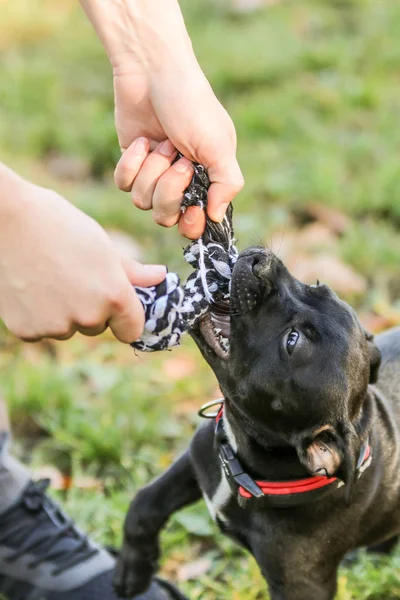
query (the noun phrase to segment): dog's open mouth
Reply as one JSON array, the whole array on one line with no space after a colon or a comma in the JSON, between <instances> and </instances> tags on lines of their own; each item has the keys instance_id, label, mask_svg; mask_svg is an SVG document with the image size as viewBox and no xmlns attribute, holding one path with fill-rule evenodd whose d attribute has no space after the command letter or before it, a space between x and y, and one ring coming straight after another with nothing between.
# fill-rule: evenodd
<instances>
[{"instance_id":1,"label":"dog's open mouth","mask_svg":"<svg viewBox=\"0 0 400 600\"><path fill-rule=\"evenodd\" d=\"M219 303L212 307L202 318L200 322L200 331L203 338L209 347L214 351L216 355L223 359L227 358L229 354L230 319L230 311L228 303Z\"/></svg>"}]
</instances>

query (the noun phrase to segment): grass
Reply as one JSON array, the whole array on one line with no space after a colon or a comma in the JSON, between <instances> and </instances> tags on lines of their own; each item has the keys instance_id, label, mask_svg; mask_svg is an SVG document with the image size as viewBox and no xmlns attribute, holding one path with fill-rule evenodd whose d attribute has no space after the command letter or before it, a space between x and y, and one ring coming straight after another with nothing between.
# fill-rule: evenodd
<instances>
[{"instance_id":1,"label":"grass","mask_svg":"<svg viewBox=\"0 0 400 600\"><path fill-rule=\"evenodd\" d=\"M239 158L248 184L235 202L237 234L241 247L258 240L268 241L275 231L296 229L307 205L315 202L338 209L349 217L352 224L337 238L334 252L368 281L366 293L355 299L357 309L365 313L384 303L391 312L399 309L400 218L398 152L400 140L399 115L400 3L371 0L305 0L301 3L283 0L267 10L239 17L229 13L223 3L185 0L182 5L198 58L217 93L235 120L239 142ZM218 394L213 376L189 341L172 353L136 357L130 349L116 344L109 335L89 340L79 337L62 344L21 345L1 330L0 383L9 404L16 437L16 451L34 466L52 463L74 479L94 477L101 483L101 489L73 489L60 495L70 513L100 542L119 544L122 518L134 491L164 470L186 446L197 423L196 408ZM54 187L106 226L125 230L140 242L146 260L167 260L170 268L185 272L180 251L182 244L176 233L155 227L147 214L133 210L127 197L113 188L112 171L119 154L113 121L113 102L110 70L102 49L80 9L73 0L18 0L0 4L0 157L35 182ZM175 516L163 534L163 572L174 579L184 563L206 558L210 569L198 579L180 584L193 600L254 600L265 597L265 586L254 561L218 534L201 505ZM365 556L340 573L338 600L390 600L399 597L400 551L390 558L372 561ZM61 178L51 166L53 158L76 161L85 177Z\"/></svg>"}]
</instances>

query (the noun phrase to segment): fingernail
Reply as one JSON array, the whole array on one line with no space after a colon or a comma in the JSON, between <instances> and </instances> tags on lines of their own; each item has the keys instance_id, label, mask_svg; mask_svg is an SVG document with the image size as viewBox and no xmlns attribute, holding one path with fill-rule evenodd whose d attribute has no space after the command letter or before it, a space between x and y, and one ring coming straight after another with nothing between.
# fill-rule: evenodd
<instances>
[{"instance_id":1,"label":"fingernail","mask_svg":"<svg viewBox=\"0 0 400 600\"><path fill-rule=\"evenodd\" d=\"M183 157L176 162L172 165L175 170L181 173L184 173L188 171L193 169L193 166L191 162L187 159Z\"/></svg>"},{"instance_id":2,"label":"fingernail","mask_svg":"<svg viewBox=\"0 0 400 600\"><path fill-rule=\"evenodd\" d=\"M198 207L189 207L185 213L183 218L185 223L188 225L192 225L196 223L198 219L199 215L199 214L202 209Z\"/></svg>"},{"instance_id":3,"label":"fingernail","mask_svg":"<svg viewBox=\"0 0 400 600\"><path fill-rule=\"evenodd\" d=\"M176 149L170 140L167 139L161 143L159 147L159 151L162 155L167 156L171 156L176 150Z\"/></svg>"},{"instance_id":4,"label":"fingernail","mask_svg":"<svg viewBox=\"0 0 400 600\"><path fill-rule=\"evenodd\" d=\"M230 203L221 203L216 210L215 215L215 219L217 222L221 222L223 219L225 215L227 209Z\"/></svg>"},{"instance_id":5,"label":"fingernail","mask_svg":"<svg viewBox=\"0 0 400 600\"><path fill-rule=\"evenodd\" d=\"M144 154L148 149L148 142L147 138L143 137L139 137L134 143L134 149L136 154Z\"/></svg>"},{"instance_id":6,"label":"fingernail","mask_svg":"<svg viewBox=\"0 0 400 600\"><path fill-rule=\"evenodd\" d=\"M167 269L165 265L156 265L152 264L150 265L145 265L146 270L152 275L154 275L154 277L166 276L167 272Z\"/></svg>"}]
</instances>

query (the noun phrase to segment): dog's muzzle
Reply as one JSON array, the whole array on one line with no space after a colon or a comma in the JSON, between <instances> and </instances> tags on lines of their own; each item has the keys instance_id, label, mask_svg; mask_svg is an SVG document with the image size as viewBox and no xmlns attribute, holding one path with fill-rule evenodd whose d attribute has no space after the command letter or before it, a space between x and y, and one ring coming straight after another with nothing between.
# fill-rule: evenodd
<instances>
[{"instance_id":1,"label":"dog's muzzle","mask_svg":"<svg viewBox=\"0 0 400 600\"><path fill-rule=\"evenodd\" d=\"M275 255L270 251L262 249L248 249L241 253L234 268L231 286L231 306L233 311L243 314L252 311L260 301L262 296L268 295L272 287L271 283L274 275L274 266L276 259Z\"/></svg>"}]
</instances>

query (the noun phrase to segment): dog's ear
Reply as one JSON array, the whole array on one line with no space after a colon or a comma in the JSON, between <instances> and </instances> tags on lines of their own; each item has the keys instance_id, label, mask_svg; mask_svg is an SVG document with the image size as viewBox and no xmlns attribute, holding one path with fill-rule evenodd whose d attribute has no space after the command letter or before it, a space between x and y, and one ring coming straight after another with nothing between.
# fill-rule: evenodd
<instances>
[{"instance_id":1,"label":"dog's ear","mask_svg":"<svg viewBox=\"0 0 400 600\"><path fill-rule=\"evenodd\" d=\"M298 452L300 460L307 468L311 474L330 477L335 476L344 482L346 486L346 501L350 502L353 484L356 478L358 457L360 452L361 442L352 424L350 423L339 423L335 429L326 429L320 433L311 440L308 440L302 450Z\"/></svg>"},{"instance_id":2,"label":"dog's ear","mask_svg":"<svg viewBox=\"0 0 400 600\"><path fill-rule=\"evenodd\" d=\"M365 331L365 336L367 341L367 345L370 359L370 374L369 383L373 384L377 382L380 364L381 364L381 353L380 351L374 342L374 337L370 332Z\"/></svg>"},{"instance_id":3,"label":"dog's ear","mask_svg":"<svg viewBox=\"0 0 400 600\"><path fill-rule=\"evenodd\" d=\"M338 469L343 459L343 454L335 436L329 431L324 431L319 434L311 441L306 445L305 454L305 463L309 471L314 475L320 475L328 477L332 477Z\"/></svg>"}]
</instances>

